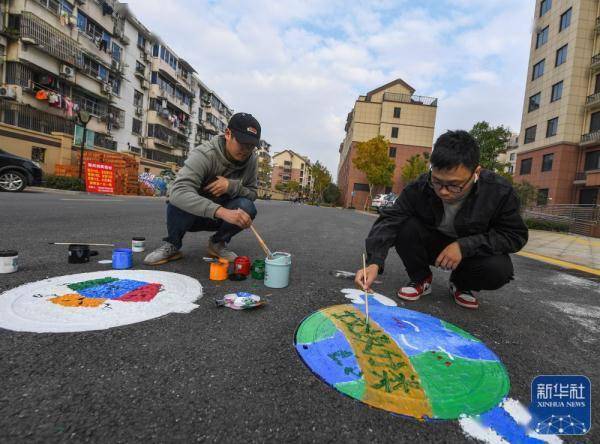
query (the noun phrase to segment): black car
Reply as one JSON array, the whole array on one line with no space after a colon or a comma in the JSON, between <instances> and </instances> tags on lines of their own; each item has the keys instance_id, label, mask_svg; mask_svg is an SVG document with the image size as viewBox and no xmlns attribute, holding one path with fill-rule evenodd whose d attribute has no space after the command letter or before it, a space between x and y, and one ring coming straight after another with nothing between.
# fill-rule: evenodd
<instances>
[{"instance_id":1,"label":"black car","mask_svg":"<svg viewBox=\"0 0 600 444\"><path fill-rule=\"evenodd\" d=\"M1 149L0 150L0 191L15 192L21 191L27 186L32 186L41 185L42 181L42 169L31 160L11 154Z\"/></svg>"}]
</instances>

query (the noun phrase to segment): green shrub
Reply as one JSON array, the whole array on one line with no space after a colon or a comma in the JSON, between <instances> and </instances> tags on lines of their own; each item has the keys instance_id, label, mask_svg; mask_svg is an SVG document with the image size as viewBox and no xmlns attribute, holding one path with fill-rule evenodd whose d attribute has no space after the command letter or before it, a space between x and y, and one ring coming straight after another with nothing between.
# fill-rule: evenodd
<instances>
[{"instance_id":1,"label":"green shrub","mask_svg":"<svg viewBox=\"0 0 600 444\"><path fill-rule=\"evenodd\" d=\"M79 191L85 191L85 185L84 181L78 178L66 177L62 176L50 175L46 175L44 178L44 185L49 188L66 190Z\"/></svg>"},{"instance_id":2,"label":"green shrub","mask_svg":"<svg viewBox=\"0 0 600 444\"><path fill-rule=\"evenodd\" d=\"M524 220L529 229L533 229L549 231L560 232L569 232L569 223L542 219L529 218Z\"/></svg>"}]
</instances>

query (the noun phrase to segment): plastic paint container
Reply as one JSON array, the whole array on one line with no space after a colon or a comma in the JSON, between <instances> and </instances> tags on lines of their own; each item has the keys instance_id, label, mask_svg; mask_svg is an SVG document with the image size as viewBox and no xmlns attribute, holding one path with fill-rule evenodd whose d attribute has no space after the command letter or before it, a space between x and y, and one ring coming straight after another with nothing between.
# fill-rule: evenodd
<instances>
[{"instance_id":1,"label":"plastic paint container","mask_svg":"<svg viewBox=\"0 0 600 444\"><path fill-rule=\"evenodd\" d=\"M18 269L18 252L14 250L0 250L0 273L2 274L15 273Z\"/></svg>"},{"instance_id":2,"label":"plastic paint container","mask_svg":"<svg viewBox=\"0 0 600 444\"><path fill-rule=\"evenodd\" d=\"M145 250L145 237L133 237L132 240L132 251L135 253L144 252Z\"/></svg>"},{"instance_id":3,"label":"plastic paint container","mask_svg":"<svg viewBox=\"0 0 600 444\"><path fill-rule=\"evenodd\" d=\"M114 249L112 256L112 265L114 269L128 269L132 268L133 264L133 253L131 249Z\"/></svg>"},{"instance_id":4,"label":"plastic paint container","mask_svg":"<svg viewBox=\"0 0 600 444\"><path fill-rule=\"evenodd\" d=\"M229 261L219 258L217 262L212 262L210 265L210 280L217 281L222 281L228 279L228 273Z\"/></svg>"},{"instance_id":5,"label":"plastic paint container","mask_svg":"<svg viewBox=\"0 0 600 444\"><path fill-rule=\"evenodd\" d=\"M246 276L250 275L250 269L251 267L250 258L246 256L240 256L235 259L234 264L234 274L240 274L244 276Z\"/></svg>"},{"instance_id":6,"label":"plastic paint container","mask_svg":"<svg viewBox=\"0 0 600 444\"><path fill-rule=\"evenodd\" d=\"M252 267L252 278L258 280L263 280L265 275L265 261L261 259L258 259L253 262Z\"/></svg>"},{"instance_id":7,"label":"plastic paint container","mask_svg":"<svg viewBox=\"0 0 600 444\"><path fill-rule=\"evenodd\" d=\"M288 287L291 268L291 256L289 253L281 252L274 252L271 258L265 258L265 272L264 285L270 288L283 288Z\"/></svg>"}]
</instances>

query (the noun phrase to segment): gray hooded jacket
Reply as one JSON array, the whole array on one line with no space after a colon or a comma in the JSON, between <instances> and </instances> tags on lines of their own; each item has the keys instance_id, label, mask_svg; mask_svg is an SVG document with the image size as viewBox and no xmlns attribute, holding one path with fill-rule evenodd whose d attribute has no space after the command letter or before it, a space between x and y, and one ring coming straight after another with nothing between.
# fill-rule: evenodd
<instances>
[{"instance_id":1,"label":"gray hooded jacket","mask_svg":"<svg viewBox=\"0 0 600 444\"><path fill-rule=\"evenodd\" d=\"M225 137L221 135L193 148L170 188L168 202L182 210L200 217L215 218L215 212L221 206L213 201L214 197L205 192L204 188L218 176L226 177L229 182L227 194L230 198L244 197L254 201L257 196L257 157L254 152L245 162L235 163L228 160L225 154Z\"/></svg>"}]
</instances>

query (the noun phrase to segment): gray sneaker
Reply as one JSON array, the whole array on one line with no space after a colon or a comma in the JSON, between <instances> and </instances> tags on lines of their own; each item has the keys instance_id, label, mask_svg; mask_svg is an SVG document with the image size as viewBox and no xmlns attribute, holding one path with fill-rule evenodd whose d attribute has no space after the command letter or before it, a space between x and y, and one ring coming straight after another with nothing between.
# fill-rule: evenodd
<instances>
[{"instance_id":1,"label":"gray sneaker","mask_svg":"<svg viewBox=\"0 0 600 444\"><path fill-rule=\"evenodd\" d=\"M182 258L183 256L181 252L173 245L167 242L164 243L164 244L146 256L144 260L144 264L149 265L159 265Z\"/></svg>"},{"instance_id":2,"label":"gray sneaker","mask_svg":"<svg viewBox=\"0 0 600 444\"><path fill-rule=\"evenodd\" d=\"M226 248L226 244L223 242L214 243L209 238L208 244L207 251L210 256L221 258L232 262L239 256L232 251Z\"/></svg>"}]
</instances>

